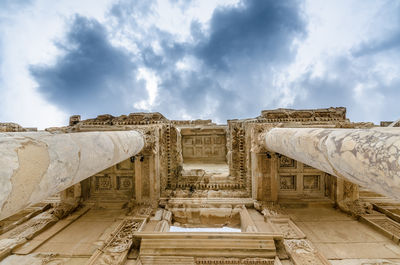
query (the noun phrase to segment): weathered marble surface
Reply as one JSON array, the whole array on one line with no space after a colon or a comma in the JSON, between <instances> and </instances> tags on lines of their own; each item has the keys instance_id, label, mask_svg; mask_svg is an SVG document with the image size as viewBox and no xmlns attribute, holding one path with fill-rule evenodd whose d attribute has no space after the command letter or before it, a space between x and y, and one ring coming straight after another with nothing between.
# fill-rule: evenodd
<instances>
[{"instance_id":1,"label":"weathered marble surface","mask_svg":"<svg viewBox=\"0 0 400 265\"><path fill-rule=\"evenodd\" d=\"M272 151L279 153L297 160L338 177L341 177L368 189L390 197L400 199L400 128L347 129L298 128L274 128L267 132L264 139L266 148Z\"/></svg>"},{"instance_id":2,"label":"weathered marble surface","mask_svg":"<svg viewBox=\"0 0 400 265\"><path fill-rule=\"evenodd\" d=\"M138 131L116 131L112 132L89 132L62 134L52 134L43 132L37 133L4 133L0 137L0 220L17 212L30 204L37 203L48 197L69 187L95 174L140 152L144 145L144 137Z\"/></svg>"}]
</instances>

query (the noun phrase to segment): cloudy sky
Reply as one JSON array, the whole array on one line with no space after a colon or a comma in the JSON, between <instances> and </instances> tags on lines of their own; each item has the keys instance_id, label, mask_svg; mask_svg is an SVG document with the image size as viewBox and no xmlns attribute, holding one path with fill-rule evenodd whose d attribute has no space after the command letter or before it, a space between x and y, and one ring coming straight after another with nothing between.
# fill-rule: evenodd
<instances>
[{"instance_id":1,"label":"cloudy sky","mask_svg":"<svg viewBox=\"0 0 400 265\"><path fill-rule=\"evenodd\" d=\"M45 127L66 125L70 115L79 114L85 119L106 113L118 115L141 111L158 111L171 119L187 119L210 118L222 124L228 119L258 116L262 109L287 108L314 108L336 106L346 106L349 119L356 121L394 120L400 118L400 1L370 0L240 0L58 0L0 0L0 122L14 121L24 126Z\"/></svg>"}]
</instances>

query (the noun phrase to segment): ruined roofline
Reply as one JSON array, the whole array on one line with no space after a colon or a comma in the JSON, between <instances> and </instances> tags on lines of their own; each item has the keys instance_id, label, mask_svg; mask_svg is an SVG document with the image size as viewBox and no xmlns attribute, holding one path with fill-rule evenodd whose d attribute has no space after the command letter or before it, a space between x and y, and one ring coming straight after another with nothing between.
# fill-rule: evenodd
<instances>
[{"instance_id":1,"label":"ruined roofline","mask_svg":"<svg viewBox=\"0 0 400 265\"><path fill-rule=\"evenodd\" d=\"M351 123L346 116L346 107L329 107L331 108L309 109L289 109L281 108L270 110L262 110L260 115L254 118L236 119L230 119L224 124L219 124L215 123L210 119L182 120L171 120L167 118L159 112L143 112L131 113L127 115L114 116L109 114L103 114L93 118L82 120L80 115L72 115L69 120L69 124L64 127L52 127L45 129L51 131L63 128L68 131L76 127L86 127L95 128L120 126L141 125L169 124L178 127L215 126L227 126L233 123L290 123L297 122L306 125L314 126L320 124L330 124L333 122L342 124L338 127L346 127L346 125ZM31 131L36 131L36 128L25 128L15 123L0 123L0 131L6 132ZM386 126L392 122L381 122L381 127ZM369 127L373 126L372 122L367 124Z\"/></svg>"},{"instance_id":2,"label":"ruined roofline","mask_svg":"<svg viewBox=\"0 0 400 265\"><path fill-rule=\"evenodd\" d=\"M170 120L158 112L140 112L136 113L132 113L128 115L123 115L116 117L109 114L98 115L96 118L81 120L79 115L74 115L70 117L70 126L77 124L92 125L142 125L160 123L171 123L175 125L217 125L210 119L182 120ZM301 110L280 108L272 110L262 110L261 115L255 118L251 118L243 119L243 121L256 120L260 120L268 122L285 121L346 121L346 107L329 107L331 108L311 109L307 109ZM236 120L227 120L231 122Z\"/></svg>"},{"instance_id":3,"label":"ruined roofline","mask_svg":"<svg viewBox=\"0 0 400 265\"><path fill-rule=\"evenodd\" d=\"M254 118L240 119L236 119L228 120L228 123L237 122L265 122L269 123L284 122L324 122L335 121L350 122L346 117L346 107L328 107L330 108L310 109L291 109L281 108L270 110L262 110L260 116Z\"/></svg>"}]
</instances>

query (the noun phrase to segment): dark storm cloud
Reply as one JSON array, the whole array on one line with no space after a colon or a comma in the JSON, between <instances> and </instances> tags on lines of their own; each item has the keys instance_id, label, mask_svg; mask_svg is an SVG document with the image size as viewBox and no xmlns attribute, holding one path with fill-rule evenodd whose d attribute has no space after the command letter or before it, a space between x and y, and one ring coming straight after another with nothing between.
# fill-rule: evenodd
<instances>
[{"instance_id":1,"label":"dark storm cloud","mask_svg":"<svg viewBox=\"0 0 400 265\"><path fill-rule=\"evenodd\" d=\"M153 26L147 29L140 28L138 21L147 15L152 14L153 2L144 7L128 1L122 1L112 7L109 13L112 28L109 33L113 36L125 35L139 51L133 55L110 44L106 30L99 22L77 16L65 40L58 46L66 54L59 58L54 66L32 66L31 71L39 86L39 90L53 102L68 110L88 115L107 112L115 113L139 111L131 106L146 96L145 83L137 84L135 72L138 67L145 67L155 73L159 79L157 103L153 110L163 112L168 118L183 118L179 115L186 114L196 118L214 117L221 121L234 117L256 116L262 108L272 107L280 93L273 85L273 73L293 61L297 50L293 44L294 40L306 36L305 23L302 17L301 4L297 1L253 0L243 0L237 5L217 8L212 15L208 32L202 31L205 27L195 20L191 23L192 40L188 42L177 42L175 36ZM194 67L187 69L178 68L177 64L189 60ZM143 97L131 97L129 105L125 95L139 94ZM160 49L154 50L153 42L158 42ZM182 7L182 1L171 1ZM132 32L140 33L143 37L139 38Z\"/></svg>"},{"instance_id":2,"label":"dark storm cloud","mask_svg":"<svg viewBox=\"0 0 400 265\"><path fill-rule=\"evenodd\" d=\"M233 64L241 63L244 60L254 61L263 60L267 60L272 64L280 63L292 58L293 54L290 48L293 38L304 33L304 22L301 20L298 2L292 1L251 0L253 1L244 1L240 7L229 7L219 8L215 11L211 20L210 33L210 37L196 47L196 54L206 62L210 66L220 69L228 69Z\"/></svg>"},{"instance_id":3,"label":"dark storm cloud","mask_svg":"<svg viewBox=\"0 0 400 265\"><path fill-rule=\"evenodd\" d=\"M183 44L170 43L171 38L164 39L163 44L164 53L163 60L164 64L160 64L161 60L155 57L156 67L162 80L160 85L161 103L159 107L163 112L172 115L177 108L195 117L205 117L209 115L214 117L221 121L234 117L254 116L259 114L260 109L267 107L275 101L274 96L280 93L272 85L272 71L291 62L294 58L296 49L293 45L293 39L305 36L305 23L301 16L301 9L297 1L242 1L238 6L219 8L215 10L210 22L210 32L202 32L200 23L194 21L191 26L191 31L194 42ZM176 69L175 64L186 56L195 58L198 70L191 70L183 71Z\"/></svg>"},{"instance_id":4,"label":"dark storm cloud","mask_svg":"<svg viewBox=\"0 0 400 265\"><path fill-rule=\"evenodd\" d=\"M129 87L130 93L135 92L134 74L137 66L132 61L130 54L120 48L116 48L111 45L108 39L106 30L100 23L95 20L79 16L75 16L70 29L65 41L57 45L65 54L57 59L55 65L48 66L38 65L30 67L31 73L39 85L39 90L53 102L60 105L62 108L80 113L94 114L100 111L107 112L117 113L126 109L126 103L124 99L126 91Z\"/></svg>"}]
</instances>

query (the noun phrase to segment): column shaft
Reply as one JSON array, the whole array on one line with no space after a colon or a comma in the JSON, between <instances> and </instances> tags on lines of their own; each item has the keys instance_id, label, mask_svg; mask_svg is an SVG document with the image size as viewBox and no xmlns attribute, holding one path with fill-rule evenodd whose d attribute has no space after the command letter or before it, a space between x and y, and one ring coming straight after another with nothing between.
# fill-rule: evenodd
<instances>
[{"instance_id":1,"label":"column shaft","mask_svg":"<svg viewBox=\"0 0 400 265\"><path fill-rule=\"evenodd\" d=\"M400 129L394 128L352 129L296 128L273 128L265 134L265 145L267 149L282 154L328 173L345 179L376 192L390 197L400 199Z\"/></svg>"},{"instance_id":2,"label":"column shaft","mask_svg":"<svg viewBox=\"0 0 400 265\"><path fill-rule=\"evenodd\" d=\"M37 203L48 197L69 187L95 174L140 152L144 145L144 137L138 131L116 131L112 132L89 132L58 134L42 133L31 133L27 134L13 133L2 134L0 138L0 220L13 214L31 204Z\"/></svg>"}]
</instances>

